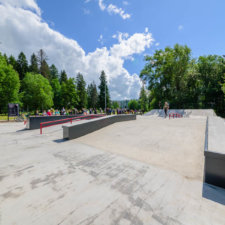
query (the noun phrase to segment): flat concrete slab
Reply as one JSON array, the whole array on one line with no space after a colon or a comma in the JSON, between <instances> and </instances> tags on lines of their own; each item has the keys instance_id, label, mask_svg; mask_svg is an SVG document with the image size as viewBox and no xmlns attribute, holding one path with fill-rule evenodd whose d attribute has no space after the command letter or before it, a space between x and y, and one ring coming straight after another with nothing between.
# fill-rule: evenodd
<instances>
[{"instance_id":1,"label":"flat concrete slab","mask_svg":"<svg viewBox=\"0 0 225 225\"><path fill-rule=\"evenodd\" d=\"M62 127L58 126L46 128L41 136L38 130L23 131L23 123L13 126L9 124L0 125L0 225L31 225L63 225L76 224L85 225L89 224L96 225L117 225L134 224L169 225L173 224L182 225L223 225L225 212L225 190L201 183L200 172L192 174L192 169L180 172L170 166L164 167L160 164L137 160L123 154L117 154L95 147L78 140L64 141L62 137ZM122 129L127 134L119 141L129 144L129 142L138 143L133 140L146 135L142 148L145 149L152 144L152 133L143 131L149 126L154 127L157 123L161 124L158 131L158 141L161 135L168 134L164 129L170 125L169 137L173 137L170 132L180 132L182 126L185 131L187 123L176 120L153 121L150 117L150 121L139 118L136 122L137 130L133 131L135 121L124 122L125 131L123 129L122 122L111 126L113 131ZM201 135L201 130L204 130L204 120L196 120L196 125L190 121L191 131ZM164 146L173 154L172 147L165 143L170 139L165 139L162 146L160 141L158 148L155 141L156 152L161 152ZM189 136L189 148L191 152L193 142L196 149L201 148L198 144L198 136L192 140ZM189 158L178 156L179 160L190 161L196 161L196 155ZM177 139L184 137L183 145L178 141L179 150L186 145L186 137L176 135ZM102 136L102 140L107 139L106 133ZM184 174L191 174L192 180ZM142 135L137 132L141 132L141 126L143 126ZM195 130L199 125L199 134ZM124 144L120 149L124 152ZM153 149L147 154L153 154ZM167 125L162 127L163 122Z\"/></svg>"},{"instance_id":2,"label":"flat concrete slab","mask_svg":"<svg viewBox=\"0 0 225 225\"><path fill-rule=\"evenodd\" d=\"M87 136L80 137L77 141L102 150L118 154L153 165L157 166L164 169L170 169L188 178L202 180L203 178L204 156L205 129L206 127L206 117L197 118L185 118L169 119L139 116L136 121L130 121L119 124L115 124L111 126L93 133Z\"/></svg>"}]
</instances>

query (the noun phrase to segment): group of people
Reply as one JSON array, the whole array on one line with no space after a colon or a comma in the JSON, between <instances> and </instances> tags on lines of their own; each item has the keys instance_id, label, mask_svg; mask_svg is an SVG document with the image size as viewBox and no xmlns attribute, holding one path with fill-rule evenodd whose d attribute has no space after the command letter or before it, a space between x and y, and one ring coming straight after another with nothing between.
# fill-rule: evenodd
<instances>
[{"instance_id":1,"label":"group of people","mask_svg":"<svg viewBox=\"0 0 225 225\"><path fill-rule=\"evenodd\" d=\"M101 108L98 110L95 108L86 109L78 110L76 108L67 110L63 107L61 110L50 108L52 109L47 110L43 110L43 112L39 112L39 110L36 110L35 116L55 116L66 115L83 114L87 115L88 114L96 114L101 113L99 114L106 113L107 115L124 114L136 114L140 112L136 110L129 110L125 108L126 109L115 109L107 108L106 111L101 109Z\"/></svg>"}]
</instances>

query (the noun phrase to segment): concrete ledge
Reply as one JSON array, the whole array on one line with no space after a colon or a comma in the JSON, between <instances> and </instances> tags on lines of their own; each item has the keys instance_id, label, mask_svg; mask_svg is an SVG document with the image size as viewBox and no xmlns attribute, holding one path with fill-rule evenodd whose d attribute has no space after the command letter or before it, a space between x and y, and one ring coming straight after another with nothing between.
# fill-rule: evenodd
<instances>
[{"instance_id":1,"label":"concrete ledge","mask_svg":"<svg viewBox=\"0 0 225 225\"><path fill-rule=\"evenodd\" d=\"M91 121L80 121L75 124L69 125L64 125L63 128L63 138L66 139L74 139L85 135L98 130L114 123L119 122L132 120L136 120L136 115L115 115L111 116L108 116L100 118L89 120Z\"/></svg>"},{"instance_id":2,"label":"concrete ledge","mask_svg":"<svg viewBox=\"0 0 225 225\"><path fill-rule=\"evenodd\" d=\"M53 121L58 120L64 119L77 117L82 116L84 115L79 115L75 114L77 115L68 115L52 116L34 116L28 117L28 120L26 125L26 129L30 129L31 130L36 129L40 129L40 123L45 122ZM56 124L57 124L57 122L53 123ZM89 116L91 115L87 115L87 117Z\"/></svg>"},{"instance_id":3,"label":"concrete ledge","mask_svg":"<svg viewBox=\"0 0 225 225\"><path fill-rule=\"evenodd\" d=\"M225 120L219 117L208 117L207 121L206 130L206 134L205 149L204 153L205 157L205 165L204 176L205 182L210 184L224 188L225 188Z\"/></svg>"}]
</instances>

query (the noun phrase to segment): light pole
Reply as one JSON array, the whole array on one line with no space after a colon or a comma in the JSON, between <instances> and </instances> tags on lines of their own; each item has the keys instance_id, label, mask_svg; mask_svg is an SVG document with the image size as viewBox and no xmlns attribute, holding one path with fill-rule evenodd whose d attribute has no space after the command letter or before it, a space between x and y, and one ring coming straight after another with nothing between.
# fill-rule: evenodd
<instances>
[{"instance_id":1,"label":"light pole","mask_svg":"<svg viewBox=\"0 0 225 225\"><path fill-rule=\"evenodd\" d=\"M105 80L105 114L106 112L106 78Z\"/></svg>"}]
</instances>

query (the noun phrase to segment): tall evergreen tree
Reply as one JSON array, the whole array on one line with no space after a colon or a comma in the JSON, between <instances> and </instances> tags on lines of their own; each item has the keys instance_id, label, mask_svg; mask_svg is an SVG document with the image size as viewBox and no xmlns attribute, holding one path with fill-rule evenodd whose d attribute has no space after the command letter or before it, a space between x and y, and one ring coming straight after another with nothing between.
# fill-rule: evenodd
<instances>
[{"instance_id":1,"label":"tall evergreen tree","mask_svg":"<svg viewBox=\"0 0 225 225\"><path fill-rule=\"evenodd\" d=\"M78 98L78 106L77 106L80 111L82 108L86 108L87 106L87 97L86 86L86 82L85 82L82 74L78 73L76 79L77 90Z\"/></svg>"},{"instance_id":2,"label":"tall evergreen tree","mask_svg":"<svg viewBox=\"0 0 225 225\"><path fill-rule=\"evenodd\" d=\"M109 91L108 88L107 83L106 76L104 71L102 71L100 77L100 85L98 86L99 90L99 107L103 109L108 108L111 106L110 99ZM106 106L105 103L105 96L106 98Z\"/></svg>"},{"instance_id":3,"label":"tall evergreen tree","mask_svg":"<svg viewBox=\"0 0 225 225\"><path fill-rule=\"evenodd\" d=\"M88 108L97 108L98 100L98 94L96 85L94 81L92 83L88 85L87 91L88 99Z\"/></svg>"},{"instance_id":4,"label":"tall evergreen tree","mask_svg":"<svg viewBox=\"0 0 225 225\"><path fill-rule=\"evenodd\" d=\"M54 64L53 63L50 67L50 71L51 79L59 79L59 74L58 70Z\"/></svg>"},{"instance_id":5,"label":"tall evergreen tree","mask_svg":"<svg viewBox=\"0 0 225 225\"><path fill-rule=\"evenodd\" d=\"M30 62L29 71L34 73L37 74L39 73L38 65L38 61L37 57L34 53L31 55Z\"/></svg>"},{"instance_id":6,"label":"tall evergreen tree","mask_svg":"<svg viewBox=\"0 0 225 225\"><path fill-rule=\"evenodd\" d=\"M8 60L9 64L12 65L13 69L16 70L17 70L17 62L14 56L11 55Z\"/></svg>"},{"instance_id":7,"label":"tall evergreen tree","mask_svg":"<svg viewBox=\"0 0 225 225\"><path fill-rule=\"evenodd\" d=\"M43 61L40 67L40 73L46 78L50 80L50 70L48 65L46 61L47 60L43 60Z\"/></svg>"},{"instance_id":8,"label":"tall evergreen tree","mask_svg":"<svg viewBox=\"0 0 225 225\"><path fill-rule=\"evenodd\" d=\"M60 77L60 82L62 85L62 82L66 82L68 79L67 75L64 69L62 72L61 70Z\"/></svg>"},{"instance_id":9,"label":"tall evergreen tree","mask_svg":"<svg viewBox=\"0 0 225 225\"><path fill-rule=\"evenodd\" d=\"M24 80L22 79L24 78L26 73L29 71L28 68L28 64L25 54L22 52L21 52L18 57L17 62L17 71L19 74L20 80Z\"/></svg>"},{"instance_id":10,"label":"tall evergreen tree","mask_svg":"<svg viewBox=\"0 0 225 225\"><path fill-rule=\"evenodd\" d=\"M144 85L143 85L140 92L140 96L139 101L140 109L144 112L146 112L148 109L148 99Z\"/></svg>"}]
</instances>

